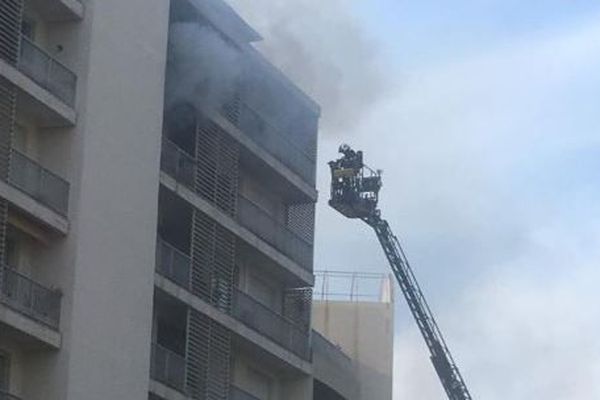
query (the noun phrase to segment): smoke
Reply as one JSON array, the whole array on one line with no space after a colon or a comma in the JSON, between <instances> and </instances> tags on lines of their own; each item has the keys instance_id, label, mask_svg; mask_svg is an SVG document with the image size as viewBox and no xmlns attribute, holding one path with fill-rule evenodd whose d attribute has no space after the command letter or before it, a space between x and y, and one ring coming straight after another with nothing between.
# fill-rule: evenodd
<instances>
[{"instance_id":1,"label":"smoke","mask_svg":"<svg viewBox=\"0 0 600 400\"><path fill-rule=\"evenodd\" d=\"M321 124L324 132L347 135L349 130L361 121L384 94L386 87L378 59L378 52L376 46L370 39L352 12L352 3L345 0L228 0L231 5L264 37L264 41L256 45L269 59L321 105L323 113Z\"/></svg>"},{"instance_id":2,"label":"smoke","mask_svg":"<svg viewBox=\"0 0 600 400\"><path fill-rule=\"evenodd\" d=\"M195 23L175 23L170 27L169 38L169 70L167 76L167 98L169 103L188 101L195 105L198 101L214 106L222 104L234 95L236 82L241 74L241 66L239 53L232 48L213 30Z\"/></svg>"}]
</instances>

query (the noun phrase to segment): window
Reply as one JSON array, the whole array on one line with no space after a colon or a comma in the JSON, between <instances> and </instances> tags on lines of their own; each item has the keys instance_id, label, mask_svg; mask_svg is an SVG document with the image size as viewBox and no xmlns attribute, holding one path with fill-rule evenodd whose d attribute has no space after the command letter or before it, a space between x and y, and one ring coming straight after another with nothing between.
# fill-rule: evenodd
<instances>
[{"instance_id":1,"label":"window","mask_svg":"<svg viewBox=\"0 0 600 400\"><path fill-rule=\"evenodd\" d=\"M5 353L0 351L0 391L8 392L9 386L9 356Z\"/></svg>"}]
</instances>

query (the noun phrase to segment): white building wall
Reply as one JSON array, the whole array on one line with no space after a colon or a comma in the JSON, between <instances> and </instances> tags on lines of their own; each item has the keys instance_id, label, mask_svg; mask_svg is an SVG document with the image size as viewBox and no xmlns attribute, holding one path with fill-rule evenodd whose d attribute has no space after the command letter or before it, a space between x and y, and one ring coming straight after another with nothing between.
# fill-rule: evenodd
<instances>
[{"instance_id":1,"label":"white building wall","mask_svg":"<svg viewBox=\"0 0 600 400\"><path fill-rule=\"evenodd\" d=\"M340 346L342 350L354 360L358 370L358 377L360 384L360 400L391 400L393 385L393 303L326 301L313 301L313 327L332 342Z\"/></svg>"},{"instance_id":2,"label":"white building wall","mask_svg":"<svg viewBox=\"0 0 600 400\"><path fill-rule=\"evenodd\" d=\"M69 235L55 244L45 260L55 271L55 278L64 292L61 326L63 344L60 352L36 352L27 354L27 382L22 393L27 400L88 400L112 398L144 400L148 395L155 236L156 232L160 142L162 126L163 97L169 2L162 0L87 0L84 21L58 25L49 35L50 44L60 43L65 49L61 56L78 74L77 125L73 130L63 129L44 132L48 163L69 179L71 186Z\"/></svg>"}]
</instances>

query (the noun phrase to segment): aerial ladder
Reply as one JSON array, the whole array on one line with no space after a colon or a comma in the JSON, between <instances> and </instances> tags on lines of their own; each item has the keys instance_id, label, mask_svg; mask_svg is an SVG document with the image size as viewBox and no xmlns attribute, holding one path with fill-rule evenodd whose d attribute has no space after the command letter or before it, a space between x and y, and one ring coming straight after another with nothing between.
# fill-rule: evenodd
<instances>
[{"instance_id":1,"label":"aerial ladder","mask_svg":"<svg viewBox=\"0 0 600 400\"><path fill-rule=\"evenodd\" d=\"M378 208L379 192L382 186L381 171L374 171L364 164L362 151L353 151L348 145L342 145L339 150L343 157L329 163L332 176L330 206L348 218L361 220L373 228L382 247L409 307L429 350L431 361L445 391L450 400L471 400L472 398L457 366L448 348L399 241L392 231L387 221L381 217L381 212Z\"/></svg>"}]
</instances>

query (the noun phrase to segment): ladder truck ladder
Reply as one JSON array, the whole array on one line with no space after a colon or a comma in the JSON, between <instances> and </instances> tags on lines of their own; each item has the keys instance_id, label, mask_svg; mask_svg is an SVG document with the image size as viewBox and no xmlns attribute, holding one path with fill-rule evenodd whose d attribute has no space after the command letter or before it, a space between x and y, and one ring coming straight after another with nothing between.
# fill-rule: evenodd
<instances>
[{"instance_id":1,"label":"ladder truck ladder","mask_svg":"<svg viewBox=\"0 0 600 400\"><path fill-rule=\"evenodd\" d=\"M449 400L472 400L471 396L456 364L449 350L399 241L392 231L387 221L381 218L381 212L378 208L379 192L382 186L381 172L369 169L363 162L363 155L361 151L356 152L346 145L341 145L340 150L344 157L329 163L331 169L332 177L330 206L349 218L362 220L373 228L389 262L393 272L429 350L432 363Z\"/></svg>"}]
</instances>

